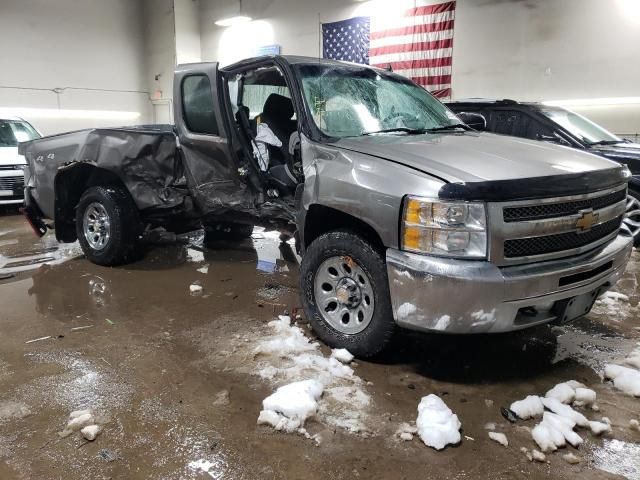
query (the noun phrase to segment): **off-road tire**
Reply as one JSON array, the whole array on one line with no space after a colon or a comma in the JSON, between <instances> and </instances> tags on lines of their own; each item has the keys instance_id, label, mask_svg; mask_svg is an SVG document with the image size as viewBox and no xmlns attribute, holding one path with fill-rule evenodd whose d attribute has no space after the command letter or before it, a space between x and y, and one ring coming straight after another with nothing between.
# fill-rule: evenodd
<instances>
[{"instance_id":1,"label":"off-road tire","mask_svg":"<svg viewBox=\"0 0 640 480\"><path fill-rule=\"evenodd\" d=\"M253 225L228 222L220 222L216 223L209 223L204 225L204 245L218 241L225 241L233 240L237 241L246 239L251 237L253 230Z\"/></svg>"},{"instance_id":2,"label":"off-road tire","mask_svg":"<svg viewBox=\"0 0 640 480\"><path fill-rule=\"evenodd\" d=\"M346 230L338 230L323 234L314 240L305 251L300 268L300 286L305 313L314 331L321 340L332 348L345 348L357 357L364 358L371 357L381 352L390 342L396 327L393 317L384 252L378 250L356 233ZM370 322L363 331L353 334L347 334L337 331L323 318L315 301L314 284L316 274L323 261L335 256L350 257L367 274L373 290L374 302L374 312Z\"/></svg>"},{"instance_id":3,"label":"off-road tire","mask_svg":"<svg viewBox=\"0 0 640 480\"><path fill-rule=\"evenodd\" d=\"M86 190L82 195L76 208L76 232L79 242L86 257L93 263L104 266L115 266L130 263L136 260L139 254L139 233L140 225L137 208L127 190L119 186L94 186ZM83 220L86 209L93 203L100 203L108 213L110 225L110 236L104 248L97 250L90 245L84 235Z\"/></svg>"}]
</instances>

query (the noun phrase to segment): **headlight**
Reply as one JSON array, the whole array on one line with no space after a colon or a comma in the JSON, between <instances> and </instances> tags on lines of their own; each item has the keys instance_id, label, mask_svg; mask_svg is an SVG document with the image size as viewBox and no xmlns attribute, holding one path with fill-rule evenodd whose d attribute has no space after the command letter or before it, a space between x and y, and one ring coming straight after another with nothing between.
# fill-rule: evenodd
<instances>
[{"instance_id":1,"label":"headlight","mask_svg":"<svg viewBox=\"0 0 640 480\"><path fill-rule=\"evenodd\" d=\"M486 216L484 203L478 202L465 202L443 201L411 196L406 196L404 204L401 237L401 247L407 251L452 257L475 258L486 258L487 250Z\"/></svg>"}]
</instances>

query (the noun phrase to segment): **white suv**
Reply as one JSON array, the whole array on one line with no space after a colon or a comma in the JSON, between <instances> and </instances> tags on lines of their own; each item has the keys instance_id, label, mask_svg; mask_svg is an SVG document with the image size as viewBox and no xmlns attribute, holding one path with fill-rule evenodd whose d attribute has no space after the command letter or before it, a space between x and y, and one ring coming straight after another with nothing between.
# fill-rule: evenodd
<instances>
[{"instance_id":1,"label":"white suv","mask_svg":"<svg viewBox=\"0 0 640 480\"><path fill-rule=\"evenodd\" d=\"M12 117L8 118L0 118L0 205L9 204L22 204L24 196L24 170L26 163L24 156L18 154L18 143L42 137L39 133L33 126L23 119L18 117Z\"/></svg>"}]
</instances>

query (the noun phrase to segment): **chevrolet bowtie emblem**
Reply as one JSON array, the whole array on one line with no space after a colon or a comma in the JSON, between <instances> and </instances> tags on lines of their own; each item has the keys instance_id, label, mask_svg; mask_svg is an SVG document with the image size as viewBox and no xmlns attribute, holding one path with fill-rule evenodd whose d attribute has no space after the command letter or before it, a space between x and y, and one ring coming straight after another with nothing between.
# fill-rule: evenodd
<instances>
[{"instance_id":1,"label":"chevrolet bowtie emblem","mask_svg":"<svg viewBox=\"0 0 640 480\"><path fill-rule=\"evenodd\" d=\"M588 231L592 228L594 224L596 224L599 218L599 213L594 213L591 209L586 211L582 211L580 217L576 223L576 227L579 231L584 232Z\"/></svg>"}]
</instances>

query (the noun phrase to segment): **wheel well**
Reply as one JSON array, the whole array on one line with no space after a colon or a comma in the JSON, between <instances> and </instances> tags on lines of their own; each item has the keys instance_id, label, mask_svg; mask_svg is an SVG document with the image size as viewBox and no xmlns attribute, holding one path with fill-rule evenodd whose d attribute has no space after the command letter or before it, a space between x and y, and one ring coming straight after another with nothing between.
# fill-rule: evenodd
<instances>
[{"instance_id":1,"label":"wheel well","mask_svg":"<svg viewBox=\"0 0 640 480\"><path fill-rule=\"evenodd\" d=\"M123 181L114 173L87 163L78 163L56 174L54 185L55 193L55 216L54 221L57 240L64 242L72 242L77 239L75 227L75 215L76 207L82 195L89 187L101 185L118 185L124 187Z\"/></svg>"},{"instance_id":2,"label":"wheel well","mask_svg":"<svg viewBox=\"0 0 640 480\"><path fill-rule=\"evenodd\" d=\"M381 238L374 228L362 220L354 216L333 208L320 205L311 205L305 217L304 232L304 244L305 248L314 240L324 233L339 229L349 229L359 234L376 248L380 250L384 250L384 244Z\"/></svg>"}]
</instances>

